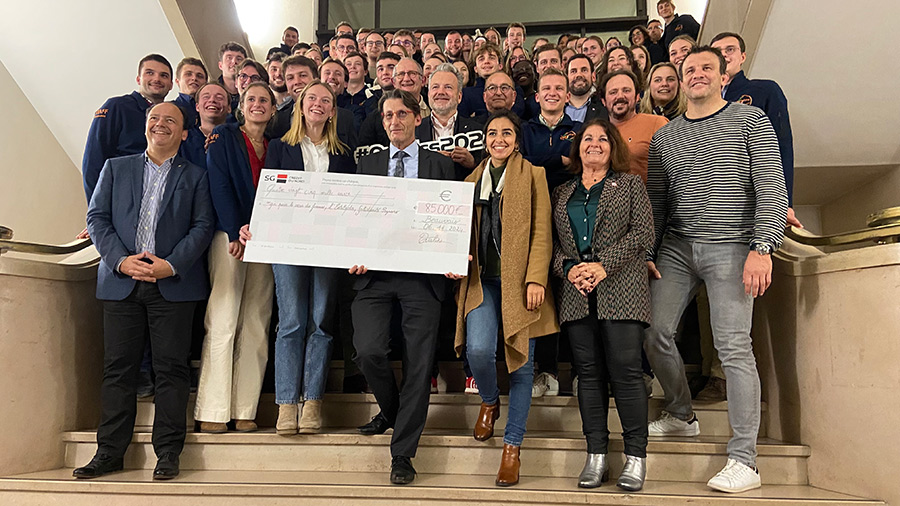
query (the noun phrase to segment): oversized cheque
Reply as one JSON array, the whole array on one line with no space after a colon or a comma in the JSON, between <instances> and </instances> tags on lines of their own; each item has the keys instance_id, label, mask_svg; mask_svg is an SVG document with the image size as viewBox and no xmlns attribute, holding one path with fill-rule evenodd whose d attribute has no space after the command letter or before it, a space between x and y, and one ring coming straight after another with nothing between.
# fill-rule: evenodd
<instances>
[{"instance_id":1,"label":"oversized cheque","mask_svg":"<svg viewBox=\"0 0 900 506\"><path fill-rule=\"evenodd\" d=\"M251 262L345 268L363 264L370 270L430 273L467 273L473 201L474 184L464 182L264 169L261 175L250 226L253 238L247 245L243 260Z\"/></svg>"}]
</instances>

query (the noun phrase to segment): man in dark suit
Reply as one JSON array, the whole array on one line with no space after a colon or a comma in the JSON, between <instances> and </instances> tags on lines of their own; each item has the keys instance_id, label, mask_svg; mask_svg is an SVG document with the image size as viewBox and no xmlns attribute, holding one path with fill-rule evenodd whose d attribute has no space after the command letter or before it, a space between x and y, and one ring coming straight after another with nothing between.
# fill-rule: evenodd
<instances>
[{"instance_id":1,"label":"man in dark suit","mask_svg":"<svg viewBox=\"0 0 900 506\"><path fill-rule=\"evenodd\" d=\"M414 480L416 473L410 459L414 457L425 422L429 402L432 361L435 352L442 300L446 297L447 286L444 276L412 273L368 272L364 265L354 265L349 272L359 276L355 283L357 295L352 307L353 322L355 330L353 341L357 352L357 359L382 411L360 431L367 434L381 433L394 426L391 445L392 462L390 479L393 484L407 484ZM358 173L391 177L450 180L454 177L453 163L448 157L420 148L415 138L415 127L422 122L418 97L408 92L396 89L385 92L379 102L379 111L391 142L389 149L362 157L358 165ZM390 322L394 303L399 303L402 313L401 317L404 378L399 389L389 359Z\"/></svg>"},{"instance_id":2,"label":"man in dark suit","mask_svg":"<svg viewBox=\"0 0 900 506\"><path fill-rule=\"evenodd\" d=\"M421 124L416 127L415 138L421 142L427 142L446 137L451 137L460 133L481 130L481 125L472 118L459 117L458 112L458 106L461 99L462 77L458 70L451 63L444 63L437 66L428 78L428 98L432 112L430 116L423 118ZM451 150L440 151L442 155L449 157L454 163L455 169L455 179L461 181L467 177L483 157L482 150L474 152L460 146L456 146Z\"/></svg>"},{"instance_id":3,"label":"man in dark suit","mask_svg":"<svg viewBox=\"0 0 900 506\"><path fill-rule=\"evenodd\" d=\"M153 443L158 462L153 475L154 479L172 479L179 473L179 456L183 448L186 430L186 411L190 386L189 364L192 322L196 302L207 298L209 287L203 255L211 241L215 220L205 171L177 155L180 144L187 137L187 115L173 103L157 104L149 110L145 131L148 149L143 153L111 159L105 163L92 196L87 216L88 229L101 258L98 274L97 297L104 301L104 371L101 392L102 412L97 437L98 449L90 463L73 471L75 478L94 478L123 468L123 457L132 437L136 411L136 390L147 335L152 349L152 363L157 379Z\"/></svg>"}]
</instances>

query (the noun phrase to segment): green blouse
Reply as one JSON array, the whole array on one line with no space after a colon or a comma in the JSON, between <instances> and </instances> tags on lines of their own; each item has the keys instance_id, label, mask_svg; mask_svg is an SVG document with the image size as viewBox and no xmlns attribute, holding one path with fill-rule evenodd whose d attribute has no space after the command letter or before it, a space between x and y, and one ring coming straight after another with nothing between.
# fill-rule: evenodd
<instances>
[{"instance_id":1,"label":"green blouse","mask_svg":"<svg viewBox=\"0 0 900 506\"><path fill-rule=\"evenodd\" d=\"M606 176L588 190L580 179L566 206L567 212L576 244L582 261L588 262L593 260L592 255L592 245L593 233L597 218L601 195L609 172ZM564 272L568 274L569 269L580 262L566 259L563 266Z\"/></svg>"}]
</instances>

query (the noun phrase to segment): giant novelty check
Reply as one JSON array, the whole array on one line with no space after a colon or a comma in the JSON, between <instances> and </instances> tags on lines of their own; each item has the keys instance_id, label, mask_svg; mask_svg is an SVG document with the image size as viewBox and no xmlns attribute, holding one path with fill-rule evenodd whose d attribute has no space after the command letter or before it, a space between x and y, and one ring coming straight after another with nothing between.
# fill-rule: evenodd
<instances>
[{"instance_id":1,"label":"giant novelty check","mask_svg":"<svg viewBox=\"0 0 900 506\"><path fill-rule=\"evenodd\" d=\"M251 262L345 268L363 264L370 270L430 273L467 273L474 189L473 183L419 179L264 169L261 174L250 225L252 239L247 244L243 260Z\"/></svg>"}]
</instances>

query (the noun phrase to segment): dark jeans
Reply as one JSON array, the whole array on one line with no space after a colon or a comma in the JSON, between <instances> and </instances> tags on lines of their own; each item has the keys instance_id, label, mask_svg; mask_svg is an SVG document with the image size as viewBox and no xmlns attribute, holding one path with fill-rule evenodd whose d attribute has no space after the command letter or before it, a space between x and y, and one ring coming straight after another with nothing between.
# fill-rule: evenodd
<instances>
[{"instance_id":1,"label":"dark jeans","mask_svg":"<svg viewBox=\"0 0 900 506\"><path fill-rule=\"evenodd\" d=\"M577 396L589 453L607 454L609 441L608 414L609 406L608 383L611 385L622 427L626 455L645 457L648 437L648 408L647 395L642 377L641 357L644 335L644 326L640 322L624 320L597 320L595 298L591 296L590 304L591 310L587 317L563 324L570 340L573 354L573 365L579 377Z\"/></svg>"},{"instance_id":2,"label":"dark jeans","mask_svg":"<svg viewBox=\"0 0 900 506\"><path fill-rule=\"evenodd\" d=\"M104 369L101 390L101 420L97 435L98 452L122 458L131 440L136 414L136 390L147 338L152 351L152 365L156 380L155 399L155 414L152 441L156 456L166 452L181 453L186 433L186 414L190 385L190 359L192 324L196 302L170 302L164 299L155 283L138 282L130 295L122 301L104 301Z\"/></svg>"}]
</instances>

